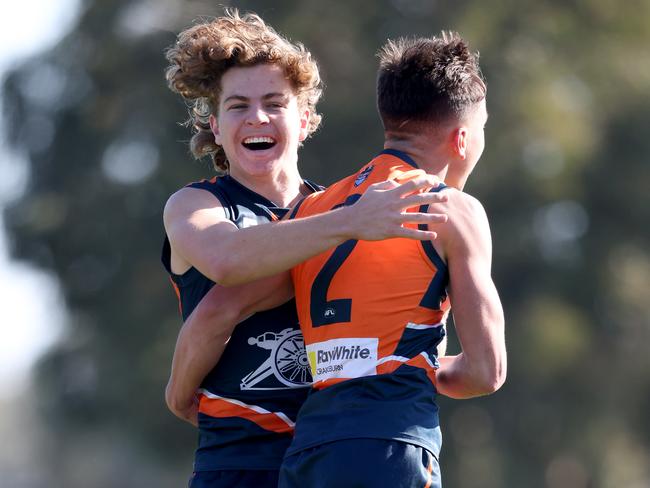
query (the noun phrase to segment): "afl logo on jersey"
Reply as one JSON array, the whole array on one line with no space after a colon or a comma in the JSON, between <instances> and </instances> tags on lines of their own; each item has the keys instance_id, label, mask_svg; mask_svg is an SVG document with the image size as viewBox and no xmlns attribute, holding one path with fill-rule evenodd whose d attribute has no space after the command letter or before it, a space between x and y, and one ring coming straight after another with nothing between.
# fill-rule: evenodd
<instances>
[{"instance_id":1,"label":"afl logo on jersey","mask_svg":"<svg viewBox=\"0 0 650 488\"><path fill-rule=\"evenodd\" d=\"M270 351L270 356L258 368L251 372L242 379L240 385L241 390L273 390L309 386L312 380L307 356L304 346L304 340L300 331L288 327L279 333L267 332L257 337L249 337L248 343ZM272 377L277 381L276 386L272 386L265 380Z\"/></svg>"},{"instance_id":2,"label":"afl logo on jersey","mask_svg":"<svg viewBox=\"0 0 650 488\"><path fill-rule=\"evenodd\" d=\"M360 186L367 178L374 168L375 167L371 165L361 171L355 180L354 185L356 187Z\"/></svg>"},{"instance_id":3,"label":"afl logo on jersey","mask_svg":"<svg viewBox=\"0 0 650 488\"><path fill-rule=\"evenodd\" d=\"M327 318L334 317L336 314L336 310L330 307L324 311L324 317Z\"/></svg>"}]
</instances>

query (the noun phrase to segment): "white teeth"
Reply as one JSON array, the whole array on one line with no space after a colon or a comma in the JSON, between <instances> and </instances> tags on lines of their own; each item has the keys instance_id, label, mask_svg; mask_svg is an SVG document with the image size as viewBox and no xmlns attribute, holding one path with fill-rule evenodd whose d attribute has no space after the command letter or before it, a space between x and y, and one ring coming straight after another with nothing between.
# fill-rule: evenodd
<instances>
[{"instance_id":1,"label":"white teeth","mask_svg":"<svg viewBox=\"0 0 650 488\"><path fill-rule=\"evenodd\" d=\"M275 143L275 141L273 138L265 136L261 136L263 137L249 137L243 140L243 143L247 144L256 143Z\"/></svg>"}]
</instances>

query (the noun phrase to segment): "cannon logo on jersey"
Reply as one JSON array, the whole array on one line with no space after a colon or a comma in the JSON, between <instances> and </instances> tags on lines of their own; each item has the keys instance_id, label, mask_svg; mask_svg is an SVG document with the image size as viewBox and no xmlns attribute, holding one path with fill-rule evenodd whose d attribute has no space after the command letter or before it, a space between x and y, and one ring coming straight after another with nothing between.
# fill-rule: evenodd
<instances>
[{"instance_id":1,"label":"cannon logo on jersey","mask_svg":"<svg viewBox=\"0 0 650 488\"><path fill-rule=\"evenodd\" d=\"M270 351L270 355L258 368L251 372L242 379L240 385L241 390L272 390L310 386L311 378L307 356L304 346L304 341L300 330L288 328L278 333L268 332L256 337L249 337L248 344L252 346L256 346Z\"/></svg>"},{"instance_id":2,"label":"cannon logo on jersey","mask_svg":"<svg viewBox=\"0 0 650 488\"><path fill-rule=\"evenodd\" d=\"M307 346L307 353L312 374L315 382L335 378L353 378L376 374L378 338L341 338L313 344Z\"/></svg>"}]
</instances>

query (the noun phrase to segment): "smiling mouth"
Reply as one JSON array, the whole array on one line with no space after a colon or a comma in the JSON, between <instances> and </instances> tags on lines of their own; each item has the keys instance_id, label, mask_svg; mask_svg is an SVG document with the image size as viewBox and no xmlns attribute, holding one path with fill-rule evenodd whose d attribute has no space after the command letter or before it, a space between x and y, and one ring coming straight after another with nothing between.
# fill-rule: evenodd
<instances>
[{"instance_id":1,"label":"smiling mouth","mask_svg":"<svg viewBox=\"0 0 650 488\"><path fill-rule=\"evenodd\" d=\"M249 137L243 140L242 144L245 148L250 150L257 151L266 150L271 148L276 145L276 141L273 138L264 136L265 137Z\"/></svg>"}]
</instances>

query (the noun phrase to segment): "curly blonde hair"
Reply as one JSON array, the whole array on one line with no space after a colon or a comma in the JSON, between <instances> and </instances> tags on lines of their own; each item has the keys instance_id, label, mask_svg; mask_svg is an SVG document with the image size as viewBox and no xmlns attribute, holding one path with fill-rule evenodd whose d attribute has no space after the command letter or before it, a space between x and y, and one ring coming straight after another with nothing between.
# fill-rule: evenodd
<instances>
[{"instance_id":1,"label":"curly blonde hair","mask_svg":"<svg viewBox=\"0 0 650 488\"><path fill-rule=\"evenodd\" d=\"M223 173L228 172L229 164L222 147L216 144L209 125L209 115L217 114L221 93L221 80L225 72L232 67L244 67L262 64L275 64L282 67L298 98L299 106L309 109L308 134L313 133L319 126L322 117L316 112L316 105L322 93L322 84L317 64L303 45L299 43L293 43L281 36L256 14L248 13L241 16L237 10L225 10L224 15L211 21L193 26L179 33L176 43L165 52L169 65L166 71L166 79L171 90L179 94L192 105L189 122L193 127L194 133L190 142L190 148L196 159L210 155L216 171Z\"/></svg>"}]
</instances>

